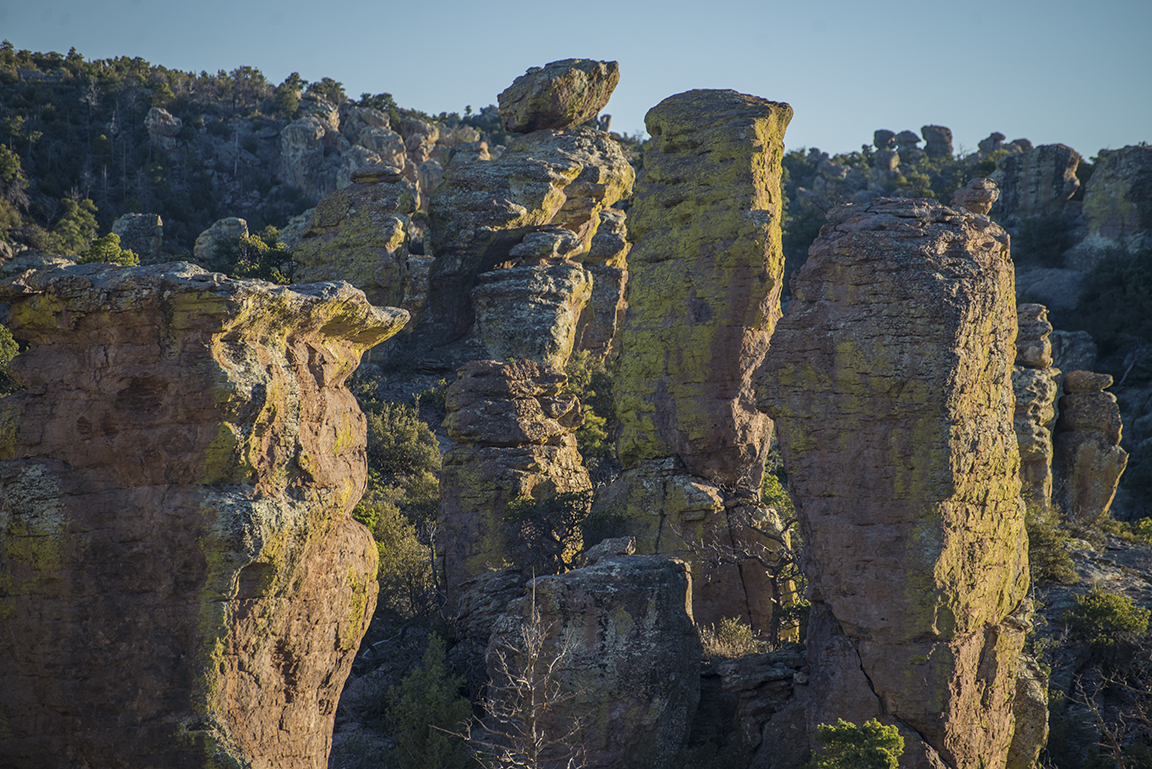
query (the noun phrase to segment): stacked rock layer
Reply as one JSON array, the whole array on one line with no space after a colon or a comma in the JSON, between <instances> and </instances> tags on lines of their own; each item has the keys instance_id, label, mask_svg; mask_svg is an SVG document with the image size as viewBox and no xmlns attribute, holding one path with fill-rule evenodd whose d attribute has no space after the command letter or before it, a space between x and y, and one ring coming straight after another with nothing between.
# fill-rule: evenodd
<instances>
[{"instance_id":1,"label":"stacked rock layer","mask_svg":"<svg viewBox=\"0 0 1152 769\"><path fill-rule=\"evenodd\" d=\"M135 268L89 265L31 272L0 285L13 333L32 345L9 368L26 389L0 402L0 614L7 630L0 638L0 764L27 767L76 765L192 767L268 765L317 769L327 764L336 702L375 604L376 549L368 531L348 515L366 486L365 419L344 384L365 349L395 333L408 318L404 311L375 308L347 283L278 287L256 281L233 281L185 264Z\"/></svg>"}]
</instances>

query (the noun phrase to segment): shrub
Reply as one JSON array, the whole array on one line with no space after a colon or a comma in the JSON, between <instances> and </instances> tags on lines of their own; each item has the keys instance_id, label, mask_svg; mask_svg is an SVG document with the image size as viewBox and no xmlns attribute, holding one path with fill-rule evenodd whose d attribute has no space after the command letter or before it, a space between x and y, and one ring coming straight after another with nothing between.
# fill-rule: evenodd
<instances>
[{"instance_id":1,"label":"shrub","mask_svg":"<svg viewBox=\"0 0 1152 769\"><path fill-rule=\"evenodd\" d=\"M471 714L471 704L459 694L464 678L449 676L446 668L444 642L437 635L432 635L420 665L406 675L399 686L390 690L387 717L397 748L396 755L401 769L424 769L429 766L444 769L461 769L472 764L471 756L463 740L455 734L466 730Z\"/></svg>"},{"instance_id":2,"label":"shrub","mask_svg":"<svg viewBox=\"0 0 1152 769\"><path fill-rule=\"evenodd\" d=\"M584 410L584 422L575 432L578 448L584 457L601 457L609 455L613 448L609 437L615 429L616 421L611 378L601 361L594 361L587 351L580 351L573 354L565 370L568 380L566 391L575 394L579 397Z\"/></svg>"},{"instance_id":3,"label":"shrub","mask_svg":"<svg viewBox=\"0 0 1152 769\"><path fill-rule=\"evenodd\" d=\"M1068 627L1072 639L1099 649L1129 644L1147 631L1151 612L1147 608L1134 606L1131 599L1126 596L1108 592L1099 586L1094 586L1087 595L1075 597L1076 606L1064 614L1063 621Z\"/></svg>"},{"instance_id":4,"label":"shrub","mask_svg":"<svg viewBox=\"0 0 1152 769\"><path fill-rule=\"evenodd\" d=\"M511 501L505 511L506 536L515 563L537 574L558 574L567 570L583 547L581 527L590 510L593 498L592 491L559 493L542 499L522 498Z\"/></svg>"},{"instance_id":5,"label":"shrub","mask_svg":"<svg viewBox=\"0 0 1152 769\"><path fill-rule=\"evenodd\" d=\"M269 244L258 235L249 235L218 243L210 266L214 269L235 278L254 278L285 285L290 282L292 259L290 251L281 243Z\"/></svg>"},{"instance_id":6,"label":"shrub","mask_svg":"<svg viewBox=\"0 0 1152 769\"><path fill-rule=\"evenodd\" d=\"M11 361L19 352L19 346L6 325L0 325L0 396L7 395L22 389L18 383L8 375L8 366Z\"/></svg>"},{"instance_id":7,"label":"shrub","mask_svg":"<svg viewBox=\"0 0 1152 769\"><path fill-rule=\"evenodd\" d=\"M441 464L440 450L434 434L427 424L420 420L415 408L404 404L384 403L369 403L364 405L368 412L367 454L370 467L385 475L414 475L424 471L439 471Z\"/></svg>"},{"instance_id":8,"label":"shrub","mask_svg":"<svg viewBox=\"0 0 1152 769\"><path fill-rule=\"evenodd\" d=\"M816 739L818 750L813 765L814 769L898 769L898 760L904 750L904 740L895 726L884 726L874 719L858 726L840 719L837 725L822 724L817 727Z\"/></svg>"},{"instance_id":9,"label":"shrub","mask_svg":"<svg viewBox=\"0 0 1152 769\"><path fill-rule=\"evenodd\" d=\"M1029 505L1026 514L1025 523L1028 540L1030 569L1033 583L1046 583L1073 584L1078 580L1071 558L1063 544L1068 537L1061 531L1057 522L1057 515L1053 509Z\"/></svg>"},{"instance_id":10,"label":"shrub","mask_svg":"<svg viewBox=\"0 0 1152 769\"><path fill-rule=\"evenodd\" d=\"M737 618L723 618L717 626L700 626L699 631L704 656L709 659L727 659L765 651L767 645L756 639L752 627Z\"/></svg>"},{"instance_id":11,"label":"shrub","mask_svg":"<svg viewBox=\"0 0 1152 769\"><path fill-rule=\"evenodd\" d=\"M381 499L373 499L357 505L357 512L365 511L372 520L371 529L378 549L379 563L377 578L380 588L378 607L386 608L405 618L411 618L429 612L435 603L435 586L431 548L421 542L414 526L396 505Z\"/></svg>"},{"instance_id":12,"label":"shrub","mask_svg":"<svg viewBox=\"0 0 1152 769\"><path fill-rule=\"evenodd\" d=\"M88 250L78 258L77 264L100 263L120 264L126 266L139 265L139 258L133 251L121 249L119 236L113 232L103 237L94 240Z\"/></svg>"}]
</instances>

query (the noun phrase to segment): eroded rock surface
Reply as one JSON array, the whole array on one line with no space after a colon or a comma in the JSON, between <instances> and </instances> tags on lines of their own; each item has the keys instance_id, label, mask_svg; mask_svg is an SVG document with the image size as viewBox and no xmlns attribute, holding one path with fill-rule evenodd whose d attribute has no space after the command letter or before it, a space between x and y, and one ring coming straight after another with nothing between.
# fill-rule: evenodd
<instances>
[{"instance_id":1,"label":"eroded rock surface","mask_svg":"<svg viewBox=\"0 0 1152 769\"><path fill-rule=\"evenodd\" d=\"M1107 514L1115 495L1119 479L1127 465L1128 455L1120 446L1122 427L1121 414L1114 395L1103 391L1112 385L1112 375L1083 371L1072 371L1066 374L1063 384L1064 393L1059 402L1060 414L1056 424L1054 436L1057 478L1061 488L1062 509L1069 519L1081 523L1093 522Z\"/></svg>"},{"instance_id":2,"label":"eroded rock surface","mask_svg":"<svg viewBox=\"0 0 1152 769\"><path fill-rule=\"evenodd\" d=\"M216 221L211 227L200 233L196 240L194 247L194 257L198 262L207 263L215 259L217 247L232 241L249 235L248 226L246 220L236 217L228 217Z\"/></svg>"},{"instance_id":3,"label":"eroded rock surface","mask_svg":"<svg viewBox=\"0 0 1152 769\"><path fill-rule=\"evenodd\" d=\"M1062 144L1040 146L1001 158L992 177L1001 190L1001 196L992 208L997 217L1019 219L1037 215L1060 214L1080 186L1075 173L1081 158L1076 151Z\"/></svg>"},{"instance_id":4,"label":"eroded rock surface","mask_svg":"<svg viewBox=\"0 0 1152 769\"><path fill-rule=\"evenodd\" d=\"M807 717L809 728L841 718L857 723L873 718L900 726L907 742L903 766L1003 767L1015 729L1013 708L1025 623L1028 571L1011 378L1016 320L1012 266L1005 232L985 218L922 200L880 199L869 205L834 209L806 264L792 276L793 302L777 328L761 379L762 404L775 421L801 524L812 608L808 639L812 676Z\"/></svg>"},{"instance_id":5,"label":"eroded rock surface","mask_svg":"<svg viewBox=\"0 0 1152 769\"><path fill-rule=\"evenodd\" d=\"M1100 152L1093 174L1086 185L1082 215L1088 227L1088 237L1073 250L1073 264L1081 269L1088 270L1114 249L1123 249L1133 253L1141 249L1152 247L1152 146L1128 146L1117 150Z\"/></svg>"},{"instance_id":6,"label":"eroded rock surface","mask_svg":"<svg viewBox=\"0 0 1152 769\"><path fill-rule=\"evenodd\" d=\"M713 568L691 550L695 547L730 547L746 533L743 522L754 518L772 424L756 407L751 376L764 358L778 313L783 266L780 242L781 197L779 184L783 134L793 113L788 105L730 91L696 90L670 97L649 111L646 121L651 136L628 225L634 245L629 255L628 312L621 330L621 350L615 386L616 409L622 422L617 453L625 469L618 483L598 496L597 507L627 512L641 553L672 553L692 562L695 616L707 625L735 615L750 619L758 629L767 629L773 596L761 569L731 565Z\"/></svg>"},{"instance_id":7,"label":"eroded rock surface","mask_svg":"<svg viewBox=\"0 0 1152 769\"><path fill-rule=\"evenodd\" d=\"M420 353L446 367L483 356L483 345L472 335L475 316L471 295L482 273L513 265L521 257L511 252L548 224L574 232L579 244L578 250L561 254L572 258L587 250L600 224L600 212L631 193L634 173L616 142L605 133L586 128L567 131L540 130L513 141L497 160L453 163L446 169L444 180L433 195L429 208L436 260L432 267L426 308L417 334ZM467 350L436 349L459 343Z\"/></svg>"},{"instance_id":8,"label":"eroded rock surface","mask_svg":"<svg viewBox=\"0 0 1152 769\"><path fill-rule=\"evenodd\" d=\"M363 290L371 303L380 306L404 306L409 271L408 248L410 216L416 209L417 189L394 169L383 167L360 169L352 178L352 184L324 198L313 211L309 225L292 251L296 267L293 277L296 283L343 279Z\"/></svg>"},{"instance_id":9,"label":"eroded rock surface","mask_svg":"<svg viewBox=\"0 0 1152 769\"><path fill-rule=\"evenodd\" d=\"M444 562L444 588L453 604L463 583L489 570L512 565L503 518L508 502L521 497L541 497L591 488L573 433L584 419L578 397L562 393L567 378L560 372L523 359L514 363L475 361L463 366L447 393L447 410L444 428L454 443L444 454L438 522Z\"/></svg>"},{"instance_id":10,"label":"eroded rock surface","mask_svg":"<svg viewBox=\"0 0 1152 769\"><path fill-rule=\"evenodd\" d=\"M337 699L375 604L376 549L369 532L348 515L366 486L365 420L344 383L365 349L396 332L408 317L403 311L371 307L348 283L280 287L256 281L233 281L186 264L131 268L83 265L26 274L0 285L13 333L31 344L8 368L28 389L0 401L4 437L0 457L0 610L7 632L0 636L0 764L27 767L89 766L188 767L271 765L315 769L326 766Z\"/></svg>"},{"instance_id":11,"label":"eroded rock surface","mask_svg":"<svg viewBox=\"0 0 1152 769\"><path fill-rule=\"evenodd\" d=\"M1040 304L1024 303L1017 306L1018 329L1015 364L1012 375L1012 380L1016 403L1014 425L1019 444L1021 465L1020 470L1023 497L1045 508L1051 504L1053 485L1052 465L1053 458L1052 430L1056 416L1055 407L1058 390L1059 370L1053 367L1052 346L1049 337L1053 329L1047 318L1047 309Z\"/></svg>"},{"instance_id":12,"label":"eroded rock surface","mask_svg":"<svg viewBox=\"0 0 1152 769\"><path fill-rule=\"evenodd\" d=\"M691 583L687 565L675 559L655 556L618 556L600 559L592 565L560 575L540 577L531 582L526 595L510 603L504 616L497 623L488 650L488 672L497 688L493 697L498 710L512 704L499 693L508 667L515 673L525 668L526 630L530 638L534 627L542 634L542 659L550 660L563 655L556 674L556 706L544 712L538 727L555 739L580 728L566 746L577 744L585 751L583 766L601 769L660 769L673 766L700 696L700 645L691 614ZM544 755L545 765L565 765L546 763L559 757L549 752Z\"/></svg>"},{"instance_id":13,"label":"eroded rock surface","mask_svg":"<svg viewBox=\"0 0 1152 769\"><path fill-rule=\"evenodd\" d=\"M519 133L526 133L543 129L565 129L579 125L597 116L609 100L620 76L617 62L576 59L566 59L530 69L498 96L501 119L506 130Z\"/></svg>"},{"instance_id":14,"label":"eroded rock surface","mask_svg":"<svg viewBox=\"0 0 1152 769\"><path fill-rule=\"evenodd\" d=\"M120 248L135 252L142 261L155 260L159 255L163 240L163 222L158 214L125 214L114 222L111 231L120 238Z\"/></svg>"}]
</instances>

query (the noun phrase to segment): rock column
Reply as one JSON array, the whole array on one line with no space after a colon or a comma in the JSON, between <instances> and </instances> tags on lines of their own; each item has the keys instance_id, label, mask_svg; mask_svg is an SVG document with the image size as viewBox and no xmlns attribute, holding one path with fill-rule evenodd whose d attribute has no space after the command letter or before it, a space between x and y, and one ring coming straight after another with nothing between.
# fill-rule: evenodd
<instances>
[{"instance_id":1,"label":"rock column","mask_svg":"<svg viewBox=\"0 0 1152 769\"><path fill-rule=\"evenodd\" d=\"M731 556L734 547L764 552L765 545L746 525L754 520L771 528L777 523L758 504L764 461L771 436L771 423L756 407L751 376L763 359L779 312L782 276L780 167L784 132L793 113L788 105L730 91L696 90L667 98L647 113L646 124L651 135L628 224L634 244L629 256L628 310L621 332L621 351L615 387L616 409L622 423L617 453L624 467L622 478L596 500L598 508L627 514L641 553L672 553L692 562L695 618L707 625L725 617L742 617L761 630L768 626L773 596L762 567L745 560L741 565L708 567L709 553Z\"/></svg>"},{"instance_id":2,"label":"rock column","mask_svg":"<svg viewBox=\"0 0 1152 769\"><path fill-rule=\"evenodd\" d=\"M338 697L375 605L377 554L369 531L348 515L366 486L365 421L345 383L365 349L395 333L408 318L403 311L373 307L348 283L279 287L257 281L234 281L186 264L133 268L87 265L32 272L0 284L13 334L31 344L8 368L27 389L0 402L0 618L0 764L7 766L326 767Z\"/></svg>"},{"instance_id":3,"label":"rock column","mask_svg":"<svg viewBox=\"0 0 1152 769\"><path fill-rule=\"evenodd\" d=\"M921 200L879 199L872 204L834 209L806 264L792 276L793 301L776 331L761 379L763 406L776 421L783 457L800 514L812 608L807 651L813 668L807 714L808 729L842 718L857 723L874 718L900 727L907 741L903 767L1004 767L1016 724L1012 706L1024 637L1028 572L1011 376L1016 326L1013 271L1005 232L985 217Z\"/></svg>"},{"instance_id":4,"label":"rock column","mask_svg":"<svg viewBox=\"0 0 1152 769\"><path fill-rule=\"evenodd\" d=\"M444 586L451 603L455 604L464 583L490 570L512 565L512 556L505 537L504 513L509 502L520 497L542 497L560 493L588 490L591 486L572 432L583 422L582 410L577 396L561 393L567 378L559 372L526 360L513 363L473 361L462 368L447 393L447 410L444 428L454 443L444 454L438 522L443 564Z\"/></svg>"},{"instance_id":5,"label":"rock column","mask_svg":"<svg viewBox=\"0 0 1152 769\"><path fill-rule=\"evenodd\" d=\"M1063 384L1064 394L1059 400L1060 414L1055 430L1056 471L1061 489L1060 497L1065 517L1072 521L1090 523L1107 515L1116 492L1119 479L1127 465L1128 455L1120 446L1122 427L1121 417L1115 396L1103 391L1112 385L1112 375L1083 371L1072 371L1065 376Z\"/></svg>"},{"instance_id":6,"label":"rock column","mask_svg":"<svg viewBox=\"0 0 1152 769\"><path fill-rule=\"evenodd\" d=\"M1056 417L1055 406L1058 388L1057 381L1060 372L1053 367L1052 345L1049 339L1052 327L1047 318L1047 310L1043 305L1026 303L1017 306L1018 332L1016 346L1016 358L1012 378L1016 402L1014 424L1020 448L1022 494L1025 500L1044 508L1051 504L1053 485L1052 474L1053 452L1051 431Z\"/></svg>"}]
</instances>

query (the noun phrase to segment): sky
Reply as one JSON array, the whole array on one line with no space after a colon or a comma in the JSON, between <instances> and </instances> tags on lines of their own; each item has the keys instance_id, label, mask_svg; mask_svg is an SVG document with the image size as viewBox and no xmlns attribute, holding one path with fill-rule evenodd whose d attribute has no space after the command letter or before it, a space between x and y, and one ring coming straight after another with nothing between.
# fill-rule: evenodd
<instances>
[{"instance_id":1,"label":"sky","mask_svg":"<svg viewBox=\"0 0 1152 769\"><path fill-rule=\"evenodd\" d=\"M592 2L433 0L0 0L0 36L22 50L67 52L73 46L89 60L133 55L172 69L215 72L245 65L257 67L275 84L295 71L308 81L329 77L342 82L349 97L388 91L400 106L436 114L486 106L526 68L569 57L619 61L621 80L605 112L612 114L612 131L642 133L646 111L667 96L695 88L728 88L792 105L795 115L784 140L789 149L818 147L832 154L860 149L876 129L915 130L929 124L951 127L956 150L974 151L978 142L994 131L1040 144L1065 143L1085 156L1152 139L1152 0L1000 0L994 3L946 3L933 0L870 2L862 0L685 0Z\"/></svg>"}]
</instances>

